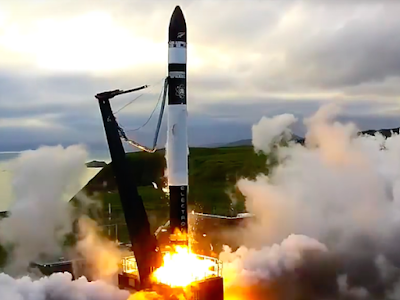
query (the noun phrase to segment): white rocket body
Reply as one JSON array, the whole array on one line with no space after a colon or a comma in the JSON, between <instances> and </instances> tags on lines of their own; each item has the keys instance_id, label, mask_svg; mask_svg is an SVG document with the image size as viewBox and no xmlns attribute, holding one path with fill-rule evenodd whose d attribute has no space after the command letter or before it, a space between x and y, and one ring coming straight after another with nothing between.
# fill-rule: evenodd
<instances>
[{"instance_id":1,"label":"white rocket body","mask_svg":"<svg viewBox=\"0 0 400 300\"><path fill-rule=\"evenodd\" d=\"M181 233L180 237L185 236L188 231L187 197L188 191L188 160L187 109L186 92L187 48L186 23L182 11L177 5L171 18L169 29L168 52L168 103L167 107L168 119L167 145L166 149L167 153L167 171L170 200L170 231L172 239L176 239L177 231ZM182 239L187 242L186 236Z\"/></svg>"}]
</instances>

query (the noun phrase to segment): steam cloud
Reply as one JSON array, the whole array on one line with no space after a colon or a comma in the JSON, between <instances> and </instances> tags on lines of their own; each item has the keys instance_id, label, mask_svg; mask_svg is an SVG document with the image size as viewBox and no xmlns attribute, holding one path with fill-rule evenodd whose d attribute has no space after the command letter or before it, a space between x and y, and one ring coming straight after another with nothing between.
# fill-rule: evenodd
<instances>
[{"instance_id":1,"label":"steam cloud","mask_svg":"<svg viewBox=\"0 0 400 300\"><path fill-rule=\"evenodd\" d=\"M292 115L288 114L283 114L270 118L262 117L258 124L252 127L253 137L253 145L255 150L258 151L260 150L266 153L270 153L271 148L274 144L286 139L287 140L290 136L291 130L287 127L289 126L297 121L297 118ZM268 131L265 131L265 128L268 128Z\"/></svg>"},{"instance_id":2,"label":"steam cloud","mask_svg":"<svg viewBox=\"0 0 400 300\"><path fill-rule=\"evenodd\" d=\"M0 241L2 245L12 244L9 258L4 270L8 274L0 273L0 300L47 300L54 299L77 300L101 300L116 299L126 300L145 299L146 294L136 294L132 296L126 291L119 290L113 281L118 270L117 263L120 258L121 254L116 245L100 236L96 224L91 220L84 217L79 220L80 238L74 251L85 258L88 262L89 270L84 270L95 281L89 282L84 276L72 282L72 275L68 273L57 273L45 278L28 271L29 263L48 255L47 259L54 259L54 255L61 255L65 234L70 233L74 218L68 199L80 186L80 178L84 174L87 155L85 148L79 145L64 148L60 146L54 147L43 147L33 151L24 152L10 164L14 177L13 186L16 199L10 210L10 216L0 222ZM93 203L84 195L80 195L83 205Z\"/></svg>"},{"instance_id":3,"label":"steam cloud","mask_svg":"<svg viewBox=\"0 0 400 300\"><path fill-rule=\"evenodd\" d=\"M400 137L396 134L386 140L379 134L375 136L358 136L356 126L350 123L344 124L334 121L341 108L333 105L322 106L312 117L304 120L307 130L305 146L289 143L285 146L272 147L285 139L290 131L290 126L297 121L295 117L288 114L271 118L262 118L260 122L253 126L253 146L269 154L274 151L280 163L266 176L261 174L255 181L243 179L236 184L246 198L246 209L256 215L255 220L242 230L241 239L244 246L233 252L228 247L220 256L223 261L227 286L251 286L253 299L286 299L400 299L400 245L398 241L400 214Z\"/></svg>"},{"instance_id":4,"label":"steam cloud","mask_svg":"<svg viewBox=\"0 0 400 300\"><path fill-rule=\"evenodd\" d=\"M82 217L79 221L79 226L81 237L76 246L76 251L83 257L84 257L87 264L86 269L87 267L86 273L90 274L92 280L101 280L110 284L118 285L117 276L119 270L118 265L122 258L124 253L119 249L117 247L115 243L101 236L100 229L94 221L86 217ZM129 256L126 252L124 256Z\"/></svg>"},{"instance_id":5,"label":"steam cloud","mask_svg":"<svg viewBox=\"0 0 400 300\"><path fill-rule=\"evenodd\" d=\"M129 292L117 288L102 281L97 281L89 282L83 277L79 278L78 280L72 281L72 275L68 273L55 273L48 277L44 277L38 280L33 280L28 277L23 277L19 279L15 279L5 274L0 274L0 296L2 300L47 300L52 299L75 300L125 300L129 298Z\"/></svg>"},{"instance_id":6,"label":"steam cloud","mask_svg":"<svg viewBox=\"0 0 400 300\"><path fill-rule=\"evenodd\" d=\"M60 146L54 147L43 147L35 151L28 151L23 153L16 159L10 163L10 167L14 174L13 183L15 202L10 209L10 216L0 222L0 241L3 245L12 244L13 248L9 262L5 269L8 274L16 275L25 274L30 262L38 259L43 255L60 255L62 243L66 234L71 232L72 220L71 210L66 197L79 188L79 181L85 170L85 165L87 154L83 147L78 145L65 148Z\"/></svg>"}]
</instances>

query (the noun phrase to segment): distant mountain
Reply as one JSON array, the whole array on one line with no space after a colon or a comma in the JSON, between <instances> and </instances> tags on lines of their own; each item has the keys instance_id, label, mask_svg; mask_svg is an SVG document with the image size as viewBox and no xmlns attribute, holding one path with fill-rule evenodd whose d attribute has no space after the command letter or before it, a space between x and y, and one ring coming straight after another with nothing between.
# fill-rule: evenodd
<instances>
[{"instance_id":1,"label":"distant mountain","mask_svg":"<svg viewBox=\"0 0 400 300\"><path fill-rule=\"evenodd\" d=\"M218 146L219 147L230 147L247 146L252 146L252 139L243 139L241 140L240 140L232 142ZM301 137L294 134L292 134L292 140L294 140L297 142L302 143L304 142L304 138Z\"/></svg>"},{"instance_id":2,"label":"distant mountain","mask_svg":"<svg viewBox=\"0 0 400 300\"><path fill-rule=\"evenodd\" d=\"M230 147L247 146L251 146L252 144L252 139L241 139L243 140L239 140L228 143L218 143L210 144L203 147L205 147L209 148ZM357 134L362 135L374 135L378 132L387 138L388 137L389 137L393 134L391 133L395 133L399 134L400 132L400 127L396 127L398 128L385 129L373 130L367 130L361 131ZM296 141L297 143L304 144L305 140L306 139L295 134L292 134L292 140Z\"/></svg>"},{"instance_id":3,"label":"distant mountain","mask_svg":"<svg viewBox=\"0 0 400 300\"><path fill-rule=\"evenodd\" d=\"M252 139L245 139L236 141L226 144L225 144L219 147L229 147L246 146L251 146L252 144Z\"/></svg>"},{"instance_id":4,"label":"distant mountain","mask_svg":"<svg viewBox=\"0 0 400 300\"><path fill-rule=\"evenodd\" d=\"M210 143L212 144L207 144L200 147L209 148L215 148L222 147L226 144L224 143Z\"/></svg>"}]
</instances>

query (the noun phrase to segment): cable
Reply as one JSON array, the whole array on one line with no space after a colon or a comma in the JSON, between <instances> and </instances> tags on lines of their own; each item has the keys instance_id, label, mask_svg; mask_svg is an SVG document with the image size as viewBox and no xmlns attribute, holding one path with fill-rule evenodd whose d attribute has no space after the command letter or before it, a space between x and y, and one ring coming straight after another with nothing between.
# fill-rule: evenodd
<instances>
[{"instance_id":1,"label":"cable","mask_svg":"<svg viewBox=\"0 0 400 300\"><path fill-rule=\"evenodd\" d=\"M162 89L159 95L158 100L155 107L154 108L149 117L145 122L144 124L139 127L135 128L136 129L124 130L127 132L132 132L137 131L146 126L149 122L153 116L160 102L163 91Z\"/></svg>"},{"instance_id":2,"label":"cable","mask_svg":"<svg viewBox=\"0 0 400 300\"><path fill-rule=\"evenodd\" d=\"M123 129L119 126L119 131L121 138L122 138L128 143L134 147L138 148L139 149L150 153L154 153L157 149L157 142L160 129L163 116L163 114L165 106L168 87L168 76L164 81L164 85L159 97L157 104L149 118L142 126L136 129L137 130L143 127L148 123L155 111L160 101L162 94L162 103L160 111L159 120L158 118L157 126L153 142L153 148L151 149L136 142L128 138L125 133Z\"/></svg>"},{"instance_id":3,"label":"cable","mask_svg":"<svg viewBox=\"0 0 400 300\"><path fill-rule=\"evenodd\" d=\"M144 95L144 93L143 93L139 95L130 101L115 112L114 111L114 115L115 115L134 102ZM158 86L164 79L163 77L161 80L157 81L151 85L148 85L152 88Z\"/></svg>"},{"instance_id":4,"label":"cable","mask_svg":"<svg viewBox=\"0 0 400 300\"><path fill-rule=\"evenodd\" d=\"M142 96L145 94L141 94L139 95L125 105L123 106L115 112L114 111L114 115L115 115L122 110L134 102Z\"/></svg>"}]
</instances>

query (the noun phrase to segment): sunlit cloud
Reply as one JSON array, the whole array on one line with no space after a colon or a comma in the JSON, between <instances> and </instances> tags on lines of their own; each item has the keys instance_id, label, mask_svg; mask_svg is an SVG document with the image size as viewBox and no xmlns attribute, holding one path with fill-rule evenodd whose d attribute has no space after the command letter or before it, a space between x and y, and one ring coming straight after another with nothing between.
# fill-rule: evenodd
<instances>
[{"instance_id":1,"label":"sunlit cloud","mask_svg":"<svg viewBox=\"0 0 400 300\"><path fill-rule=\"evenodd\" d=\"M180 3L184 12L188 27L188 92L189 124L216 133L229 130L228 120L243 137L261 113L286 112L300 116L308 114L324 101L336 101L344 104L355 103L356 110L346 106L349 116L375 119L371 126L386 126L383 118L376 122L374 113L385 119L390 114L390 125L399 113L398 97L400 93L400 43L396 37L400 28L400 3L384 0L336 1L320 0L298 1L248 0L244 6L241 0L199 1L185 0ZM101 120L94 95L99 92L119 88L124 89L146 84L152 85L141 98L122 112L122 124L135 128L145 121L156 104L163 78L167 75L167 40L169 19L176 3L172 0L158 1L65 0L53 1L5 0L0 5L0 114L0 138L11 135L11 129L34 136L31 130L61 130L56 126L62 126L69 135L58 135L57 141L80 139L84 136L95 144L104 143ZM117 110L138 94L112 100L113 107ZM207 135L197 131L194 140L207 144ZM209 139L217 140L230 135L223 132Z\"/></svg>"}]
</instances>

